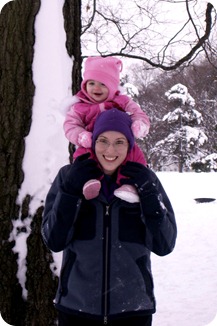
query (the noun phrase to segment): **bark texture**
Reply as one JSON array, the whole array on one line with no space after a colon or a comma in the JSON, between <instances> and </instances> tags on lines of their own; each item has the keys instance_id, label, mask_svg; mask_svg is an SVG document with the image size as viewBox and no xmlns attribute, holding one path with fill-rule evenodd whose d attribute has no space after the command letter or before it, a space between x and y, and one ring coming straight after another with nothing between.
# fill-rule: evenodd
<instances>
[{"instance_id":1,"label":"bark texture","mask_svg":"<svg viewBox=\"0 0 217 326\"><path fill-rule=\"evenodd\" d=\"M56 311L53 305L53 300L57 287L58 279L51 270L50 265L53 261L51 252L44 245L41 235L41 223L44 206L39 207L33 217L29 212L29 206L31 202L31 196L27 195L20 207L16 204L19 189L24 179L22 168L22 163L25 151L25 138L29 133L31 126L33 98L35 91L33 80L32 64L34 57L35 29L34 30L35 19L40 8L40 0L16 0L7 3L2 9L0 17L0 148L0 281L0 309L3 319L8 323L15 326L56 326ZM81 52L80 45L81 23L81 0L65 0L63 12L67 37L66 46L68 53L74 60L72 75L73 94L79 89L81 80ZM28 217L32 217L31 232L27 239L26 280L27 300L23 296L22 287L17 276L18 267L17 262L18 255L13 250L15 243L10 237L13 226L13 221L19 219L24 222ZM23 227L15 230L17 234L29 232Z\"/></svg>"},{"instance_id":2,"label":"bark texture","mask_svg":"<svg viewBox=\"0 0 217 326\"><path fill-rule=\"evenodd\" d=\"M34 85L32 81L32 68L34 37L34 20L40 5L40 0L31 1L31 5L23 0L16 0L8 3L2 8L0 19L0 124L0 222L1 226L0 231L0 308L2 316L8 324L17 325L23 325L23 321L26 313L26 304L22 297L22 289L17 278L17 255L13 251L14 242L10 242L9 239L12 228L12 220L17 218L19 213L19 208L16 204L17 194L23 180L22 162L25 149L24 144L24 137L27 136L31 125L32 103L34 92Z\"/></svg>"},{"instance_id":3,"label":"bark texture","mask_svg":"<svg viewBox=\"0 0 217 326\"><path fill-rule=\"evenodd\" d=\"M64 21L64 25L66 33L66 46L69 56L73 58L72 81L72 93L73 95L80 90L81 80L82 82L81 73L82 66L81 45L81 0L65 0L63 9ZM69 161L72 162L72 157L75 147L73 144L69 143Z\"/></svg>"}]
</instances>

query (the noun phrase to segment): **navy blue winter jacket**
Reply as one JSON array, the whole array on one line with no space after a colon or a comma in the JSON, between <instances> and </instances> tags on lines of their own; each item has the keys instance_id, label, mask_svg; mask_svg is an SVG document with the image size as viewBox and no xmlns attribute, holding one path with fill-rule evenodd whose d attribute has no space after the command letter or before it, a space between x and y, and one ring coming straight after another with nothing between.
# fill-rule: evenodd
<instances>
[{"instance_id":1,"label":"navy blue winter jacket","mask_svg":"<svg viewBox=\"0 0 217 326\"><path fill-rule=\"evenodd\" d=\"M150 256L151 251L160 256L168 255L174 249L177 233L175 218L171 204L157 176L153 173L155 180L156 188L161 196L161 203L156 207L153 203L153 194L141 196L141 203L129 203L115 197L108 203L102 192L96 199L88 200L64 193L61 189L62 182L70 166L70 164L60 169L60 170L51 187L46 199L42 228L43 239L50 250L56 252L63 251L63 258L59 284L55 300L56 308L63 311L103 320L122 317L150 314L156 312Z\"/></svg>"}]
</instances>

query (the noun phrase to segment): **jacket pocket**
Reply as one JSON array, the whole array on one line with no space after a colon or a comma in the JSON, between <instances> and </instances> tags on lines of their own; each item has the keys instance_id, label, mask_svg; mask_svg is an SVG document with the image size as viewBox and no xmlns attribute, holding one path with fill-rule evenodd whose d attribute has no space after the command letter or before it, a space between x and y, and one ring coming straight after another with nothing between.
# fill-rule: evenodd
<instances>
[{"instance_id":1,"label":"jacket pocket","mask_svg":"<svg viewBox=\"0 0 217 326\"><path fill-rule=\"evenodd\" d=\"M68 282L70 273L72 269L73 265L75 261L76 255L75 253L68 250L68 251L65 258L63 267L62 267L60 280L58 281L60 282L59 287L59 291L61 296L66 296L68 292Z\"/></svg>"},{"instance_id":2,"label":"jacket pocket","mask_svg":"<svg viewBox=\"0 0 217 326\"><path fill-rule=\"evenodd\" d=\"M149 263L149 259L147 256L143 256L136 260L136 262L140 270L143 277L146 288L146 292L149 297L152 301L154 301L153 284L153 280L151 272L148 266L150 265Z\"/></svg>"},{"instance_id":3,"label":"jacket pocket","mask_svg":"<svg viewBox=\"0 0 217 326\"><path fill-rule=\"evenodd\" d=\"M86 201L81 206L77 220L75 224L75 229L74 238L80 240L92 240L96 235L96 209L94 205L90 202Z\"/></svg>"},{"instance_id":4,"label":"jacket pocket","mask_svg":"<svg viewBox=\"0 0 217 326\"><path fill-rule=\"evenodd\" d=\"M137 206L129 207L122 207L120 208L119 221L119 240L125 242L132 242L137 243L144 244L145 242L146 229L144 224L141 219L141 211L138 205Z\"/></svg>"}]
</instances>

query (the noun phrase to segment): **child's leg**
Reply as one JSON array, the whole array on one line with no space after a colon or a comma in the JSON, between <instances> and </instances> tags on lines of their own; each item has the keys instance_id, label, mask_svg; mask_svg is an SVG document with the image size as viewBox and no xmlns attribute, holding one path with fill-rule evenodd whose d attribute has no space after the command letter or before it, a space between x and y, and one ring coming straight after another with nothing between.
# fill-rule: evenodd
<instances>
[{"instance_id":1,"label":"child's leg","mask_svg":"<svg viewBox=\"0 0 217 326\"><path fill-rule=\"evenodd\" d=\"M139 198L138 193L135 187L131 185L130 185L125 184L121 186L114 191L114 195L119 198L126 201L131 203L135 203L140 201Z\"/></svg>"},{"instance_id":2,"label":"child's leg","mask_svg":"<svg viewBox=\"0 0 217 326\"><path fill-rule=\"evenodd\" d=\"M127 178L124 176L120 174L122 173L118 172L117 178L117 182L120 186L119 188L118 188L114 191L114 195L119 198L128 202L134 203L135 202L139 202L139 198L138 193L135 187L134 186L125 184L126 185L120 185L120 179L125 178ZM136 143L133 148L129 154L128 153L126 160L124 161L124 165L127 161L134 161L142 164L147 165L147 162L142 151Z\"/></svg>"},{"instance_id":3,"label":"child's leg","mask_svg":"<svg viewBox=\"0 0 217 326\"><path fill-rule=\"evenodd\" d=\"M133 148L127 156L124 162L123 161L123 165L128 161L136 162L142 164L146 166L147 164L147 162L145 158L144 154L140 148L136 143ZM118 171L117 179L117 183L120 184L120 179L125 178L126 178L125 176L121 175L122 174Z\"/></svg>"},{"instance_id":4,"label":"child's leg","mask_svg":"<svg viewBox=\"0 0 217 326\"><path fill-rule=\"evenodd\" d=\"M88 200L95 198L99 195L99 192L101 188L101 182L99 180L95 179L91 179L85 183L83 187L83 193L84 197Z\"/></svg>"},{"instance_id":5,"label":"child's leg","mask_svg":"<svg viewBox=\"0 0 217 326\"><path fill-rule=\"evenodd\" d=\"M90 153L90 158L94 158L94 154L91 148L78 147L73 154L73 163L74 161L77 157L86 153Z\"/></svg>"},{"instance_id":6,"label":"child's leg","mask_svg":"<svg viewBox=\"0 0 217 326\"><path fill-rule=\"evenodd\" d=\"M84 197L88 200L92 199L98 196L101 188L101 183L99 180L95 179L91 179L85 183L83 187L83 193ZM85 153L89 152L90 154L90 158L95 159L92 149L88 149L81 147L80 147L74 152L73 157L73 159Z\"/></svg>"}]
</instances>

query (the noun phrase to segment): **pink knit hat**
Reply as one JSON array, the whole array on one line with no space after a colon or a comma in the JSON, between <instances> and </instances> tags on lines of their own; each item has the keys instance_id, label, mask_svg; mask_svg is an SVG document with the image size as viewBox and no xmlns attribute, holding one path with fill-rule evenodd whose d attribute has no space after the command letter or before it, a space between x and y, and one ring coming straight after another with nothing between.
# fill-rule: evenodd
<instances>
[{"instance_id":1,"label":"pink knit hat","mask_svg":"<svg viewBox=\"0 0 217 326\"><path fill-rule=\"evenodd\" d=\"M119 85L120 81L120 72L122 71L122 67L123 67L122 61L114 57L89 57L85 62L85 67L83 76L83 80L81 84L81 88L85 95L89 98L87 94L85 85L88 80L95 80L100 82L104 84L108 87L109 91L109 94L107 99L105 100L109 101L113 99L115 94L118 90Z\"/></svg>"}]
</instances>

